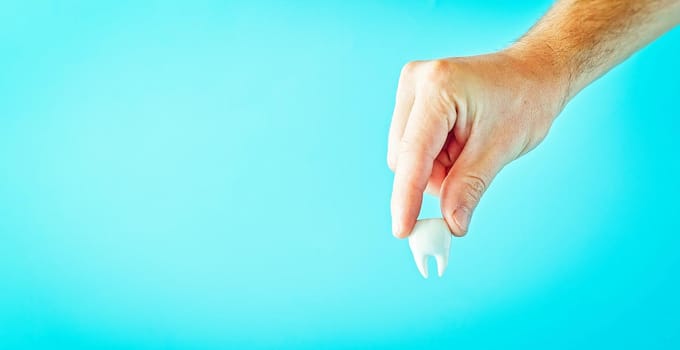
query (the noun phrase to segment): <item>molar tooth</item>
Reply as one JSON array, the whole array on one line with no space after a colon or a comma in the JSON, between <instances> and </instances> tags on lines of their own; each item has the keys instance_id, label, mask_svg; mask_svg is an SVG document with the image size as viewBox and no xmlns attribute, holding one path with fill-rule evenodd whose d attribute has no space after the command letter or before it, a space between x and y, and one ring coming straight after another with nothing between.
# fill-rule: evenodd
<instances>
[{"instance_id":1,"label":"molar tooth","mask_svg":"<svg viewBox=\"0 0 680 350\"><path fill-rule=\"evenodd\" d=\"M422 276L426 279L428 278L428 256L423 254L419 254L413 253L414 259L418 269Z\"/></svg>"},{"instance_id":2,"label":"molar tooth","mask_svg":"<svg viewBox=\"0 0 680 350\"><path fill-rule=\"evenodd\" d=\"M448 262L448 255L435 255L436 261L437 261L438 277L442 277L447 266Z\"/></svg>"},{"instance_id":3,"label":"molar tooth","mask_svg":"<svg viewBox=\"0 0 680 350\"><path fill-rule=\"evenodd\" d=\"M428 278L427 263L428 256L433 256L437 259L438 276L442 276L447 266L451 240L451 233L446 222L442 219L424 219L417 221L412 232L409 236L409 245L413 254L418 269L424 278Z\"/></svg>"}]
</instances>

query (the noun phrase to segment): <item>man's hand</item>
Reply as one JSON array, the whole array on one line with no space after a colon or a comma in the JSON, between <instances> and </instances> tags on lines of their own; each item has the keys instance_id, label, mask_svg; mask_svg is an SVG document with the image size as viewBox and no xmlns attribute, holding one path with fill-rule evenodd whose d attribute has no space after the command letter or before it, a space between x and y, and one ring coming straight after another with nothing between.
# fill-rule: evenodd
<instances>
[{"instance_id":1,"label":"man's hand","mask_svg":"<svg viewBox=\"0 0 680 350\"><path fill-rule=\"evenodd\" d=\"M388 164L395 173L391 207L394 235L405 238L411 232L420 210L424 191L440 196L443 217L455 235L461 236L466 233L473 212L490 183L503 166L532 149L544 138L554 119L568 101L587 85L633 53L680 22L680 0L559 0L528 33L507 50L489 55L408 63L402 70L389 137Z\"/></svg>"},{"instance_id":2,"label":"man's hand","mask_svg":"<svg viewBox=\"0 0 680 350\"><path fill-rule=\"evenodd\" d=\"M504 165L532 149L544 138L554 118L562 108L565 90L560 77L552 75L547 80L544 70L545 62L523 60L509 51L489 55L408 63L402 70L397 93L396 103L389 135L388 164L395 173L392 201L393 232L396 237L405 237L411 232L420 210L424 191L441 197L442 214L454 234L460 236L466 233L473 211L491 182Z\"/></svg>"}]
</instances>

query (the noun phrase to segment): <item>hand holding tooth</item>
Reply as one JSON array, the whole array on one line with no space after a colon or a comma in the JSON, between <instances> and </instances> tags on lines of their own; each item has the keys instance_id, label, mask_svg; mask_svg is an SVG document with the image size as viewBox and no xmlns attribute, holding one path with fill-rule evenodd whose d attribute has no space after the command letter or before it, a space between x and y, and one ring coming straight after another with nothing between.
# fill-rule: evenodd
<instances>
[{"instance_id":1,"label":"hand holding tooth","mask_svg":"<svg viewBox=\"0 0 680 350\"><path fill-rule=\"evenodd\" d=\"M435 256L440 277L447 265L452 233L460 237L467 232L472 214L492 180L504 165L532 149L542 140L562 105L559 89L551 85L551 81L540 79L535 63L524 61L506 51L488 55L408 63L403 69L400 77L394 112L389 134L388 164L395 173L391 203L393 234L401 239L410 235L409 244L420 273L427 279L427 256ZM416 221L420 211L424 191L440 197L442 219Z\"/></svg>"},{"instance_id":2,"label":"hand holding tooth","mask_svg":"<svg viewBox=\"0 0 680 350\"><path fill-rule=\"evenodd\" d=\"M442 216L452 233L460 237L467 232L473 212L493 179L505 165L536 147L546 135L554 120L566 103L590 83L635 52L680 23L680 2L676 1L556 1L548 13L514 44L504 50L485 55L410 62L401 70L388 144L388 165L395 173L391 204L393 234L402 239L414 231L410 242L422 273L427 276L426 267L415 253L424 247L440 247L449 242L440 240L429 228L434 222L417 222L424 191L440 197ZM422 244L420 235L429 237L440 246Z\"/></svg>"},{"instance_id":3,"label":"hand holding tooth","mask_svg":"<svg viewBox=\"0 0 680 350\"><path fill-rule=\"evenodd\" d=\"M403 67L397 90L395 107L388 139L388 165L395 172L391 203L393 234L401 239L407 237L416 223L424 191L440 197L442 216L453 235L462 236L467 232L473 212L493 179L503 166L535 147L545 136L555 116L562 107L561 91L554 86L555 82L538 74L539 63L526 61L506 51L488 55L412 62Z\"/></svg>"}]
</instances>

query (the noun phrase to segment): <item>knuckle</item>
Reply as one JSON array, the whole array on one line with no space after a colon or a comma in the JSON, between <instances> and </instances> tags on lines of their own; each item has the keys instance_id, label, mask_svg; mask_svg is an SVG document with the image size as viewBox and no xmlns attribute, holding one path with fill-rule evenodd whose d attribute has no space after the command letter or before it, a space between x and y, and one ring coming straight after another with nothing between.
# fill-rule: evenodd
<instances>
[{"instance_id":1,"label":"knuckle","mask_svg":"<svg viewBox=\"0 0 680 350\"><path fill-rule=\"evenodd\" d=\"M552 125L551 118L538 118L535 134L536 144L537 144L543 141L547 136L549 132Z\"/></svg>"},{"instance_id":2,"label":"knuckle","mask_svg":"<svg viewBox=\"0 0 680 350\"><path fill-rule=\"evenodd\" d=\"M550 130L551 123L544 120L545 118L537 118L530 123L528 122L524 123L527 125L522 129L527 131L524 137L525 137L525 144L522 150L518 156L522 156L532 150L542 142L547 136Z\"/></svg>"},{"instance_id":3,"label":"knuckle","mask_svg":"<svg viewBox=\"0 0 680 350\"><path fill-rule=\"evenodd\" d=\"M461 181L464 183L464 193L466 202L473 204L473 205L479 202L483 194L488 187L488 180L481 176L477 175L470 174L462 177Z\"/></svg>"},{"instance_id":4,"label":"knuckle","mask_svg":"<svg viewBox=\"0 0 680 350\"><path fill-rule=\"evenodd\" d=\"M424 143L410 137L404 137L401 141L399 148L399 156L400 158L404 157L405 158L409 157L420 158L424 156L428 156L427 147Z\"/></svg>"},{"instance_id":5,"label":"knuckle","mask_svg":"<svg viewBox=\"0 0 680 350\"><path fill-rule=\"evenodd\" d=\"M387 160L387 164L390 170L394 172L396 168L396 161L394 156L388 155Z\"/></svg>"},{"instance_id":6,"label":"knuckle","mask_svg":"<svg viewBox=\"0 0 680 350\"><path fill-rule=\"evenodd\" d=\"M400 75L403 77L409 76L413 74L416 68L416 66L420 63L417 61L411 61L409 62L408 62L402 67Z\"/></svg>"},{"instance_id":7,"label":"knuckle","mask_svg":"<svg viewBox=\"0 0 680 350\"><path fill-rule=\"evenodd\" d=\"M451 64L448 60L437 59L439 60L434 60L427 62L426 70L425 68L424 71L428 80L437 81L450 72L451 68Z\"/></svg>"},{"instance_id":8,"label":"knuckle","mask_svg":"<svg viewBox=\"0 0 680 350\"><path fill-rule=\"evenodd\" d=\"M414 178L412 174L403 182L403 187L406 192L422 194L425 190L427 185L427 182L423 183L416 178Z\"/></svg>"}]
</instances>

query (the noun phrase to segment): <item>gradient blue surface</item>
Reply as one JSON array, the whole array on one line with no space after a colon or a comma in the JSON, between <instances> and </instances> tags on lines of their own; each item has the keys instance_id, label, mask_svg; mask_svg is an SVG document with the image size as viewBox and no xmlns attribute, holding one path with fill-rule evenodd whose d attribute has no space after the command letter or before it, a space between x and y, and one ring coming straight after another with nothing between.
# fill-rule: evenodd
<instances>
[{"instance_id":1,"label":"gradient blue surface","mask_svg":"<svg viewBox=\"0 0 680 350\"><path fill-rule=\"evenodd\" d=\"M217 2L13 2L0 5L0 349L60 348L339 348L354 347L399 348L678 348L680 344L680 224L678 220L680 107L679 30L672 31L588 88L566 108L541 147L503 170L476 211L468 237L453 240L451 263L444 279L422 280L405 244L390 235L389 200L392 176L386 165L386 139L399 69L408 60L478 54L502 48L525 31L549 6L548 1L466 3L462 2ZM426 198L422 217L439 216L437 199Z\"/></svg>"}]
</instances>

